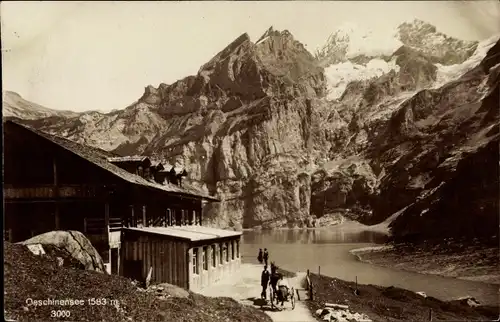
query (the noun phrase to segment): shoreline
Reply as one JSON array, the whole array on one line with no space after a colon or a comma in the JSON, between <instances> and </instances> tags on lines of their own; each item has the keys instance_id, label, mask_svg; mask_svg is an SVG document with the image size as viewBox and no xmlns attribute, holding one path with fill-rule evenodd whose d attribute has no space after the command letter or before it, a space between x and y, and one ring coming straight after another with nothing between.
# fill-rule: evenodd
<instances>
[{"instance_id":1,"label":"shoreline","mask_svg":"<svg viewBox=\"0 0 500 322\"><path fill-rule=\"evenodd\" d=\"M334 228L337 229L341 228L344 229L357 231L361 232L365 231L369 231L379 233L383 235L390 236L390 233L388 228L388 224L385 222L378 224L370 226L362 224L356 221L346 220L342 222L329 225L325 225L318 227L278 227L266 228L258 226L250 228L241 228L243 232L247 231L251 232L256 231L256 232L263 231L268 231L297 230L322 230Z\"/></svg>"},{"instance_id":2,"label":"shoreline","mask_svg":"<svg viewBox=\"0 0 500 322\"><path fill-rule=\"evenodd\" d=\"M500 272L498 272L498 248L494 247L485 247L473 246L465 247L460 251L446 249L446 246L438 245L434 251L418 247L407 245L382 245L377 246L352 249L349 252L362 262L378 266L397 269L427 275L433 275L469 281L480 282L487 284L491 284L500 285Z\"/></svg>"},{"instance_id":3,"label":"shoreline","mask_svg":"<svg viewBox=\"0 0 500 322\"><path fill-rule=\"evenodd\" d=\"M422 245L377 243L372 246L352 249L348 252L355 256L358 261L377 266L389 268L394 268L404 271L428 275L432 275L488 284L500 285L500 273L498 269L500 262L498 255L498 247L475 244L464 245L459 243L443 240L443 242L431 248ZM388 225L393 218L389 218L378 225L367 226L355 221L346 221L335 225L309 228L289 227L266 229L247 228L243 231L304 230L326 230L330 228L342 229L347 232L351 230L362 232L370 231L390 237Z\"/></svg>"}]
</instances>

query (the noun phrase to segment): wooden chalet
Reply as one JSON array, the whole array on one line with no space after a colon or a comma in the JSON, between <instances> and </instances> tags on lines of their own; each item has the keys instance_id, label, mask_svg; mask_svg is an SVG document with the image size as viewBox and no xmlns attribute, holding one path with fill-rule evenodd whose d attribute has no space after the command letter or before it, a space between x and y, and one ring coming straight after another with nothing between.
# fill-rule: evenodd
<instances>
[{"instance_id":1,"label":"wooden chalet","mask_svg":"<svg viewBox=\"0 0 500 322\"><path fill-rule=\"evenodd\" d=\"M110 152L80 144L30 128L14 121L5 121L4 126L4 239L13 242L21 241L42 233L55 230L78 230L86 235L102 256L111 273L118 273L138 277L133 267L140 261L147 261L142 265L150 265L152 261L136 256L130 257L129 253L121 247L125 237L131 236L129 232L121 234L125 227L130 228L135 237L143 229L153 227L167 229L160 235L167 239L165 232L188 227L202 229L211 229L202 225L202 207L205 202L217 202L215 198L197 191L185 189L173 184L163 184L166 175L162 165L143 156L122 157ZM151 280L167 282L188 288L193 282L188 283L181 273L172 276L172 272L184 266L193 248L199 246L201 242L192 243L173 234L171 239L181 241L184 246L179 246L177 252L147 253L156 256L153 263L164 263ZM219 239L227 242L227 231L203 240L214 243ZM156 245L150 231L145 230L141 241L150 240ZM240 234L236 234L230 239L239 242ZM146 278L145 273L141 270L141 277Z\"/></svg>"}]
</instances>

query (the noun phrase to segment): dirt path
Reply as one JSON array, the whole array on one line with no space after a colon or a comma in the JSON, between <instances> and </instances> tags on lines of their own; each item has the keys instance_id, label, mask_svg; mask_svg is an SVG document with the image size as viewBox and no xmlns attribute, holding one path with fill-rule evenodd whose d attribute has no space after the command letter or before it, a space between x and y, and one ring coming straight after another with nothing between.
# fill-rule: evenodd
<instances>
[{"instance_id":1,"label":"dirt path","mask_svg":"<svg viewBox=\"0 0 500 322\"><path fill-rule=\"evenodd\" d=\"M280 311L271 309L270 305L263 305L264 301L259 298L262 290L260 286L260 278L262 270L262 265L242 264L240 271L226 278L221 281L202 290L199 293L206 296L222 296L231 297L244 304L251 305L262 309L276 322L316 322L303 301L296 301L296 305L293 311L290 302L285 302L284 308ZM297 277L288 279L290 286L296 288L300 288L300 282L304 277L306 273L298 273Z\"/></svg>"}]
</instances>

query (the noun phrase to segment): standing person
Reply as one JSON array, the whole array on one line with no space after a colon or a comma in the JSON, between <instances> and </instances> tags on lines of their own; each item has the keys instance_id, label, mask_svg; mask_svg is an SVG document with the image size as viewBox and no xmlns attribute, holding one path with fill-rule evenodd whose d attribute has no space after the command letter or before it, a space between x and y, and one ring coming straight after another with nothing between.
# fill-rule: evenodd
<instances>
[{"instance_id":1,"label":"standing person","mask_svg":"<svg viewBox=\"0 0 500 322\"><path fill-rule=\"evenodd\" d=\"M257 258L260 264L264 263L263 262L263 254L262 249L259 249L258 257Z\"/></svg>"},{"instance_id":2,"label":"standing person","mask_svg":"<svg viewBox=\"0 0 500 322\"><path fill-rule=\"evenodd\" d=\"M268 261L269 255L267 249L267 248L264 249L264 253L263 256L266 267L268 265Z\"/></svg>"},{"instance_id":3,"label":"standing person","mask_svg":"<svg viewBox=\"0 0 500 322\"><path fill-rule=\"evenodd\" d=\"M267 269L267 264L266 266L265 264L264 269L261 275L261 283L262 289L261 298L266 299L267 299L267 295L266 292L270 277L269 271Z\"/></svg>"}]
</instances>

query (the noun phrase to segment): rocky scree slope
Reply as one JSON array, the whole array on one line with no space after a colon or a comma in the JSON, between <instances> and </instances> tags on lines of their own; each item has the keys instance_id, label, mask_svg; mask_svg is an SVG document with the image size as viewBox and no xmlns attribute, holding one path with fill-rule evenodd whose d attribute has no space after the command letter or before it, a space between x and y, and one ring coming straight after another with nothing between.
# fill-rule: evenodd
<instances>
[{"instance_id":1,"label":"rocky scree slope","mask_svg":"<svg viewBox=\"0 0 500 322\"><path fill-rule=\"evenodd\" d=\"M465 42L445 36L419 21L399 26L399 44L388 51L370 52L359 50L339 58L338 49L323 53L323 57L313 57L289 32L270 29L254 44L245 33L201 67L198 73L169 85L148 86L139 101L122 111L92 116L87 114L76 118L30 120L33 126L82 142L123 153L145 153L159 158L168 164L186 167L189 173L187 183L217 194L224 201L207 207L205 216L209 223L224 227L283 226L310 225L316 218L334 212L370 225L395 214L400 215L393 225L395 235L428 238L422 232L428 230L439 231L450 222L460 228L471 221L479 227L485 222L473 214L484 212L483 218L497 218L487 206L472 199L467 212L455 213L457 194L445 185L456 185L455 192L461 191L466 181L462 167L473 166L473 156L482 151L482 147L493 146L498 139L494 131L498 122L498 102L495 90L498 85L498 43L491 47L498 38L481 47L477 42ZM346 75L344 83L332 84L328 69L344 72L341 64L368 69L373 65L376 73ZM450 68L473 66L441 86L438 80L443 63ZM483 185L481 177L496 180L485 167L478 167L476 182ZM426 213L431 217L417 216L416 204L425 207L433 205ZM329 90L336 86L341 89L339 97L328 97ZM392 63L386 69L375 68L381 61ZM482 230L470 229L472 235L490 234ZM447 234L457 234L459 228L448 230ZM434 217L430 227L423 223ZM450 213L441 216L442 208Z\"/></svg>"}]
</instances>

